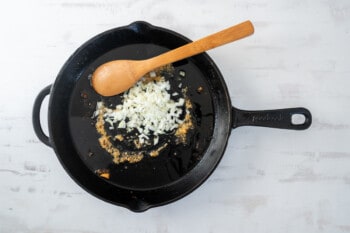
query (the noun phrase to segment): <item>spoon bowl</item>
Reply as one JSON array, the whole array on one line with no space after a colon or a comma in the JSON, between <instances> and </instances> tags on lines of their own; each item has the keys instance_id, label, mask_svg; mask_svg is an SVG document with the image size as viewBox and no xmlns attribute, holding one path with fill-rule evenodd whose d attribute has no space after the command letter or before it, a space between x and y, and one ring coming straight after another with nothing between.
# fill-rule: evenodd
<instances>
[{"instance_id":1,"label":"spoon bowl","mask_svg":"<svg viewBox=\"0 0 350 233\"><path fill-rule=\"evenodd\" d=\"M92 85L96 92L104 96L112 96L123 92L127 90L137 82L143 75L148 72L138 67L142 65L145 60L138 61L136 60L116 60L105 63L97 68L94 72L92 78Z\"/></svg>"}]
</instances>

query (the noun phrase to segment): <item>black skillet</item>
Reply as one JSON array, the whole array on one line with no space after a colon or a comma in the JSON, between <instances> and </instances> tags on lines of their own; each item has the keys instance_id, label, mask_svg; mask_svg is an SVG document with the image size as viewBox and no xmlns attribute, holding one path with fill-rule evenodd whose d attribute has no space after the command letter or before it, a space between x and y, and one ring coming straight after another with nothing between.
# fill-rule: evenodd
<instances>
[{"instance_id":1,"label":"black skillet","mask_svg":"<svg viewBox=\"0 0 350 233\"><path fill-rule=\"evenodd\" d=\"M184 60L173 64L175 70L166 77L175 87L180 80L188 89L188 95L193 104L192 114L194 118L195 129L189 134L190 141L189 145L172 145L166 149L157 157L147 157L138 163L130 163L114 164L110 155L100 147L98 140L99 136L94 126L95 119L91 118L96 108L96 102L102 100L112 106L120 102L120 96L105 98L95 93L90 84L89 78L94 70L102 63L115 59L145 59L186 44L191 41L175 32L162 28L153 26L145 22L135 22L129 25L110 30L96 36L81 46L66 62L59 73L53 85L48 86L41 91L35 101L33 111L33 121L34 129L39 139L45 144L52 147L67 173L86 191L103 200L129 209L136 212L144 211L152 207L163 205L178 200L191 192L204 182L215 169L224 153L232 128L247 125L299 130L307 129L311 124L311 114L306 108L296 108L262 111L245 111L232 107L229 94L222 75L210 57L205 53ZM48 117L49 137L43 133L40 123L40 109L43 99L50 94ZM109 169L110 173L110 179L106 179L97 175L95 171L102 168ZM305 121L300 124L293 124L291 117L296 114L305 116ZM178 77L184 73L186 74L185 78Z\"/></svg>"}]
</instances>

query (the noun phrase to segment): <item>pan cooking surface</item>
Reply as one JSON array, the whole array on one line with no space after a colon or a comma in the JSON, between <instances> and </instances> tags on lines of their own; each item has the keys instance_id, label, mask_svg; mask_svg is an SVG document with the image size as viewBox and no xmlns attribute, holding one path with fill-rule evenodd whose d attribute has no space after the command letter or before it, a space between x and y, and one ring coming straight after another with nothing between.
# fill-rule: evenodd
<instances>
[{"instance_id":1,"label":"pan cooking surface","mask_svg":"<svg viewBox=\"0 0 350 233\"><path fill-rule=\"evenodd\" d=\"M70 131L76 151L86 166L94 173L98 170L108 169L110 174L108 181L112 184L121 187L138 190L151 189L157 188L171 183L177 180L190 171L202 158L212 137L214 124L213 105L208 84L205 80L204 75L201 71L193 58L181 61L173 64L174 70L172 74L165 74L165 78L170 81L172 88L177 88L180 81L183 86L188 88L187 95L192 103L192 110L194 129L188 133L189 140L189 144L177 144L168 136L160 137L160 143L169 142L170 140L170 145L160 152L159 156L155 157L146 156L140 162L134 163L126 163L114 164L112 156L101 147L98 141L100 136L95 127L96 119L92 118L98 101L103 101L107 106L114 107L122 102L121 95L110 97L102 97L95 93L90 84L89 77L97 66L105 62L116 59L143 59L160 54L169 49L153 44L132 44L117 48L103 55L89 66L81 75L76 84L72 94L69 109L69 117ZM118 145L128 147L129 150L131 145ZM185 77L180 77L185 73Z\"/></svg>"}]
</instances>

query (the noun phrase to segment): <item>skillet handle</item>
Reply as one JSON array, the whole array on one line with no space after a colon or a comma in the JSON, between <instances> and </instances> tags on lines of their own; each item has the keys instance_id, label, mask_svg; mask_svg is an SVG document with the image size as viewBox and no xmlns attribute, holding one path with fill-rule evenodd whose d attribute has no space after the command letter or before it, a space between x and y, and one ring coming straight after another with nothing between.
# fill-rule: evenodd
<instances>
[{"instance_id":1,"label":"skillet handle","mask_svg":"<svg viewBox=\"0 0 350 233\"><path fill-rule=\"evenodd\" d=\"M232 127L235 128L242 126L258 126L275 128L297 130L304 130L310 127L312 121L312 117L310 111L305 108L292 108L272 110L254 111L250 111L242 110L232 107L233 118L233 122ZM302 116L302 122L294 122L293 117Z\"/></svg>"},{"instance_id":2,"label":"skillet handle","mask_svg":"<svg viewBox=\"0 0 350 233\"><path fill-rule=\"evenodd\" d=\"M52 85L50 85L46 87L40 92L39 93L35 100L33 108L32 119L33 127L36 134L40 141L44 143L46 145L50 147L52 147L49 137L43 132L40 121L40 111L42 103L45 97L50 94L51 88Z\"/></svg>"}]
</instances>

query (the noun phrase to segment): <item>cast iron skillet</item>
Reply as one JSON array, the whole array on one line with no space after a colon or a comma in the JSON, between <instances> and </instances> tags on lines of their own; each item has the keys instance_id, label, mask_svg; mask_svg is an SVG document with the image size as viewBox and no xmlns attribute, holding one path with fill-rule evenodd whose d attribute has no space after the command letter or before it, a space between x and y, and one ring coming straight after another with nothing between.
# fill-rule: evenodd
<instances>
[{"instance_id":1,"label":"cast iron skillet","mask_svg":"<svg viewBox=\"0 0 350 233\"><path fill-rule=\"evenodd\" d=\"M99 136L94 126L94 121L91 117L96 107L96 102L102 100L111 105L115 105L120 100L120 96L105 98L95 93L90 84L89 78L98 65L113 59L144 59L188 43L190 40L179 34L169 30L151 25L145 22L135 22L129 25L110 30L96 36L81 46L66 62L59 73L53 85L48 86L41 91L35 101L33 111L33 125L38 138L45 144L53 148L65 170L80 186L90 193L103 200L129 209L136 212L144 211L152 207L166 204L179 199L191 192L204 182L215 169L224 153L232 128L247 125L299 130L307 129L311 124L311 114L306 108L296 108L262 111L245 111L232 107L229 94L222 75L210 57L205 53L184 60L173 64L175 69L173 73L167 77L172 83L180 80L188 89L188 95L193 104L192 114L195 120L195 129L189 136L191 142L187 145L173 145L164 150L158 157L152 158L148 157L137 163L130 163L114 164L110 155L99 146L98 141ZM40 123L40 109L43 99L50 94L48 117L49 137L43 133ZM111 175L110 179L101 178L94 172L100 168L108 168ZM294 114L303 114L306 120L301 124L293 124L291 119ZM185 72L185 78L178 77L180 72Z\"/></svg>"}]
</instances>

